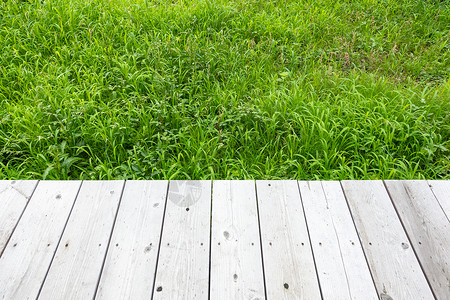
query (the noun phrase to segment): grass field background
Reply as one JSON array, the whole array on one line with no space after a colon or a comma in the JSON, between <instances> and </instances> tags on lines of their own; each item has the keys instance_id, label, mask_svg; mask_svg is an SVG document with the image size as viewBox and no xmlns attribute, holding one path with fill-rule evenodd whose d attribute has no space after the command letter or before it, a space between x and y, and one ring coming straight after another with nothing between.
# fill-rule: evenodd
<instances>
[{"instance_id":1,"label":"grass field background","mask_svg":"<svg viewBox=\"0 0 450 300\"><path fill-rule=\"evenodd\" d=\"M315 1L135 1L77 0L15 1L8 0L0 2L0 179L116 179L120 178L149 179L371 179L450 178L450 6L448 1L393 0Z\"/></svg>"}]
</instances>

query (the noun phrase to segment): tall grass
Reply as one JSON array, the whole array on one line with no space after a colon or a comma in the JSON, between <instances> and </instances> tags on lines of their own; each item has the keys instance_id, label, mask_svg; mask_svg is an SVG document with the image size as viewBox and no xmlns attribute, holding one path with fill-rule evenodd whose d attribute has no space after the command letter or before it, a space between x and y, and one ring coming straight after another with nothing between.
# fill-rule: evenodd
<instances>
[{"instance_id":1,"label":"tall grass","mask_svg":"<svg viewBox=\"0 0 450 300\"><path fill-rule=\"evenodd\" d=\"M226 179L264 178L319 179L450 178L450 50L450 7L446 2L409 0L307 1L226 1L64 0L28 1L6 0L0 4L0 178L77 179L145 178L150 179Z\"/></svg>"}]
</instances>

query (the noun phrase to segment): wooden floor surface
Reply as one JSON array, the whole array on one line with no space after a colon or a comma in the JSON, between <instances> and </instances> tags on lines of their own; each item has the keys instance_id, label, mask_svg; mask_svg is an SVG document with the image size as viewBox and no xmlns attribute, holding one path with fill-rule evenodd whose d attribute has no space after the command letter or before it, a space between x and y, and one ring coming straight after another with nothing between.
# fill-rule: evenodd
<instances>
[{"instance_id":1,"label":"wooden floor surface","mask_svg":"<svg viewBox=\"0 0 450 300\"><path fill-rule=\"evenodd\" d=\"M450 181L250 181L0 181L0 299L277 299L371 299L390 300L433 299L450 300Z\"/></svg>"}]
</instances>

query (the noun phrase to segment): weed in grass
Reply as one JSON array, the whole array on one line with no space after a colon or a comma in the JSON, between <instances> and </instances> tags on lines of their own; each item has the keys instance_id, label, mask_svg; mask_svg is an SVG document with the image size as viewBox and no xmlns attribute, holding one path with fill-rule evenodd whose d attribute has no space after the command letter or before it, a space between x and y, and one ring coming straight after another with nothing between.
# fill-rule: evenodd
<instances>
[{"instance_id":1,"label":"weed in grass","mask_svg":"<svg viewBox=\"0 0 450 300\"><path fill-rule=\"evenodd\" d=\"M102 0L89 1L69 0L23 1L9 0L0 4L0 178L91 179L133 178L174 179L223 179L270 178L311 179L450 178L450 105L449 56L450 8L442 1L314 1L192 1Z\"/></svg>"}]
</instances>

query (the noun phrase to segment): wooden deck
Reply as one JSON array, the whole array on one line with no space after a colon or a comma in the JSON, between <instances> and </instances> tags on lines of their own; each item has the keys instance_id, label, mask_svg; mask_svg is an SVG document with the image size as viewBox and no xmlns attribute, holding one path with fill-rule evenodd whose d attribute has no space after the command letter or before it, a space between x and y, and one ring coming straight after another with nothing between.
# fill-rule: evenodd
<instances>
[{"instance_id":1,"label":"wooden deck","mask_svg":"<svg viewBox=\"0 0 450 300\"><path fill-rule=\"evenodd\" d=\"M112 181L0 181L0 299L273 299L379 299L383 300L450 299L450 181L356 181L328 182L309 181Z\"/></svg>"}]
</instances>

